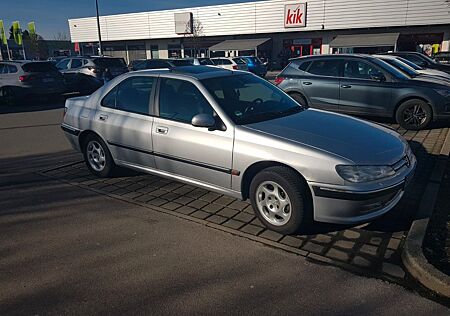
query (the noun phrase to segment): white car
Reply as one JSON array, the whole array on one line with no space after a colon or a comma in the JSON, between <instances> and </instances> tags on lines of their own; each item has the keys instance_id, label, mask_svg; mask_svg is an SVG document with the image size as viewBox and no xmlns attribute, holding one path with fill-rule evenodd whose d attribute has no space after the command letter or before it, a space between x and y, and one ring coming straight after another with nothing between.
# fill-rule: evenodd
<instances>
[{"instance_id":1,"label":"white car","mask_svg":"<svg viewBox=\"0 0 450 316\"><path fill-rule=\"evenodd\" d=\"M215 65L221 68L232 70L239 70L248 71L248 67L245 61L242 59L238 57L218 57L214 58L211 58L211 59Z\"/></svg>"}]
</instances>

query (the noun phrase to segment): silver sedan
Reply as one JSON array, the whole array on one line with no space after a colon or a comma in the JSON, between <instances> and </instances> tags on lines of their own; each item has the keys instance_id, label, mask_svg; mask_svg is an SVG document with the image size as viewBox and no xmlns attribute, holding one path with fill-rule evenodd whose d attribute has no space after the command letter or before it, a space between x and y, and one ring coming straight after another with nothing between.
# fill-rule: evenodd
<instances>
[{"instance_id":1,"label":"silver sedan","mask_svg":"<svg viewBox=\"0 0 450 316\"><path fill-rule=\"evenodd\" d=\"M352 117L303 107L274 85L247 72L231 71L205 66L193 66L166 70L140 71L126 74L116 78L88 97L67 99L62 128L75 149L83 152L88 169L97 176L107 177L112 175L117 165L173 179L241 199L250 199L257 216L267 227L282 233L293 233L311 224L313 220L333 223L356 224L370 221L389 211L398 203L413 175L416 165L416 159L407 143L395 131Z\"/></svg>"}]
</instances>

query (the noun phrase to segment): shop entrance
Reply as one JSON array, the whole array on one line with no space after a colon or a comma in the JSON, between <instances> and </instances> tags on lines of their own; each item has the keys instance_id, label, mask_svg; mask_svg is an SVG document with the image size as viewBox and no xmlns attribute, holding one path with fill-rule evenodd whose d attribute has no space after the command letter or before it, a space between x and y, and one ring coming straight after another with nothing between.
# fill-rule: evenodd
<instances>
[{"instance_id":1,"label":"shop entrance","mask_svg":"<svg viewBox=\"0 0 450 316\"><path fill-rule=\"evenodd\" d=\"M321 50L322 40L320 39L296 39L291 41L290 46L290 56L291 58L304 56L321 54Z\"/></svg>"}]
</instances>

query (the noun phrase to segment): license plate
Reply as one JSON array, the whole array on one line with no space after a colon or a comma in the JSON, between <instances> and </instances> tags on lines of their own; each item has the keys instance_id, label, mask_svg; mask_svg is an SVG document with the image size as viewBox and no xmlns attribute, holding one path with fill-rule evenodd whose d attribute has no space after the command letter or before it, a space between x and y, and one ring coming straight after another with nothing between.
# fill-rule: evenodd
<instances>
[{"instance_id":1,"label":"license plate","mask_svg":"<svg viewBox=\"0 0 450 316\"><path fill-rule=\"evenodd\" d=\"M44 78L43 81L45 83L54 82L54 78Z\"/></svg>"}]
</instances>

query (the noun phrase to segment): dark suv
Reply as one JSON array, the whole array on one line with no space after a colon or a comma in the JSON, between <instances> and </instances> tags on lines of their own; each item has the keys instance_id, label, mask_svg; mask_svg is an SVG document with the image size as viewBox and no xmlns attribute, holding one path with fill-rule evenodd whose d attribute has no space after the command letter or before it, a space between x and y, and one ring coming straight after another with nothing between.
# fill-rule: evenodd
<instances>
[{"instance_id":1,"label":"dark suv","mask_svg":"<svg viewBox=\"0 0 450 316\"><path fill-rule=\"evenodd\" d=\"M63 75L69 91L73 91L90 94L103 85L104 82L110 80L115 77L129 71L123 58L102 56L104 57L77 56L75 57L69 57L62 60L57 63L56 66Z\"/></svg>"},{"instance_id":2,"label":"dark suv","mask_svg":"<svg viewBox=\"0 0 450 316\"><path fill-rule=\"evenodd\" d=\"M450 65L448 65L437 62L425 55L417 52L391 52L389 53L385 53L387 54L401 57L410 61L421 67L428 69L433 69L443 71L450 74Z\"/></svg>"},{"instance_id":3,"label":"dark suv","mask_svg":"<svg viewBox=\"0 0 450 316\"><path fill-rule=\"evenodd\" d=\"M426 78L411 77L379 59L365 55L321 55L300 58L292 60L284 70L275 78L275 83L282 89L303 105L328 110L353 114L383 117L394 117L400 125L406 129L416 130L425 128L433 121L443 118L450 118L450 84L444 81L430 77Z\"/></svg>"}]
</instances>

